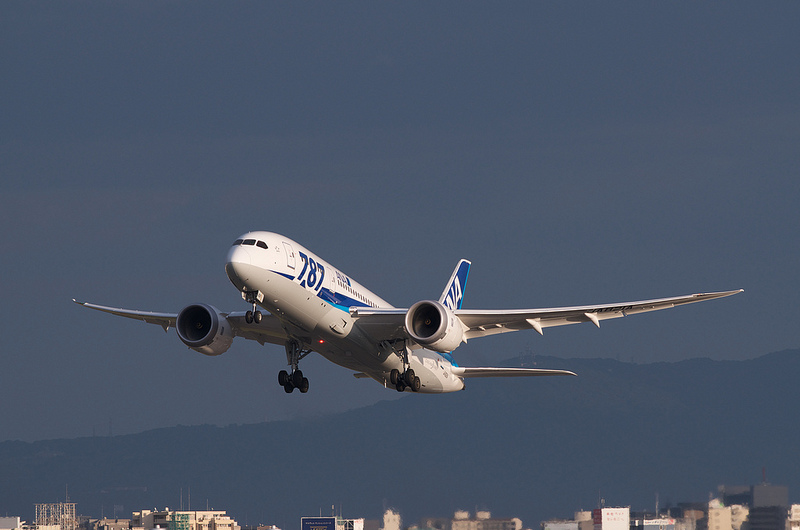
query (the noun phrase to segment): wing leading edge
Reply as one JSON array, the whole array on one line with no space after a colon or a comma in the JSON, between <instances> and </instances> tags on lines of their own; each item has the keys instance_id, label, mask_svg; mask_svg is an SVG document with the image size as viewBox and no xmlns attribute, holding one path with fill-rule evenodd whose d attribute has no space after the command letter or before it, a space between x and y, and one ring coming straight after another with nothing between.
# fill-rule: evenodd
<instances>
[{"instance_id":1,"label":"wing leading edge","mask_svg":"<svg viewBox=\"0 0 800 530\"><path fill-rule=\"evenodd\" d=\"M730 296L744 291L740 290L695 294L650 300L583 306L522 310L459 310L454 312L468 329L465 333L467 339L532 328L542 335L544 328L587 322L591 322L598 327L603 320L622 317Z\"/></svg>"},{"instance_id":2,"label":"wing leading edge","mask_svg":"<svg viewBox=\"0 0 800 530\"><path fill-rule=\"evenodd\" d=\"M85 307L119 316L140 320L144 322L159 325L166 331L171 327L175 327L178 313L166 313L125 309L121 308L116 308L78 301L73 298L73 302Z\"/></svg>"},{"instance_id":3,"label":"wing leading edge","mask_svg":"<svg viewBox=\"0 0 800 530\"><path fill-rule=\"evenodd\" d=\"M537 309L501 310L481 310L459 309L453 312L465 326L465 337L469 339L515 331L533 329L542 335L544 328L589 322L599 327L602 320L622 317L725 297L740 293L743 289L729 291L695 294L673 297L639 301L594 305ZM385 309L352 307L351 314L358 318L358 326L374 339L378 341L405 337L404 320L407 309L393 308Z\"/></svg>"},{"instance_id":4,"label":"wing leading edge","mask_svg":"<svg viewBox=\"0 0 800 530\"><path fill-rule=\"evenodd\" d=\"M221 313L220 316L226 319L235 335L250 340L254 340L262 344L268 343L284 345L287 339L286 333L278 319L272 315L264 315L260 323L247 323L244 312L235 312L231 313ZM119 316L139 320L147 323L160 325L165 331L176 326L178 313L169 313L145 311L110 307L74 300L73 301L81 306Z\"/></svg>"}]
</instances>

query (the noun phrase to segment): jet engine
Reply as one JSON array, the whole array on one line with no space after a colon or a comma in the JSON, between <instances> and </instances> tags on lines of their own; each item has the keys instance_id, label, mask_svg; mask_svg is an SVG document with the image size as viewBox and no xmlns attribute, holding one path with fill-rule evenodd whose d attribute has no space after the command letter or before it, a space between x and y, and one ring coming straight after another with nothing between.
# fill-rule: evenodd
<instances>
[{"instance_id":1,"label":"jet engine","mask_svg":"<svg viewBox=\"0 0 800 530\"><path fill-rule=\"evenodd\" d=\"M463 341L464 333L461 321L448 309L439 302L424 300L414 304L408 311L405 318L405 329L409 336L418 343L440 353L446 353L452 351Z\"/></svg>"},{"instance_id":2,"label":"jet engine","mask_svg":"<svg viewBox=\"0 0 800 530\"><path fill-rule=\"evenodd\" d=\"M220 355L228 350L234 337L231 327L226 318L214 307L204 304L195 304L188 306L181 310L176 319L176 330L181 341L189 347L201 353L211 356Z\"/></svg>"}]
</instances>

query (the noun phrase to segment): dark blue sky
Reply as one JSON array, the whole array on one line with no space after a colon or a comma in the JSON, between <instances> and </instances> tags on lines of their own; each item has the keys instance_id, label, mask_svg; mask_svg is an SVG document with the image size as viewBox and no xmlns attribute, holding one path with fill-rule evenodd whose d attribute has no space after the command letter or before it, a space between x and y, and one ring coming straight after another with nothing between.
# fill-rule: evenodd
<instances>
[{"instance_id":1,"label":"dark blue sky","mask_svg":"<svg viewBox=\"0 0 800 530\"><path fill-rule=\"evenodd\" d=\"M800 49L797 45L798 3L623 3L517 2L498 5L453 2L352 3L182 2L5 2L0 9L0 239L4 329L0 362L0 440L118 434L177 424L227 424L323 414L398 396L317 358L304 361L311 384L310 394L286 396L275 380L286 360L282 348L239 342L218 359L188 351L171 331L78 308L71 298L140 309L172 311L201 300L231 311L247 307L224 275L224 256L235 237L251 229L275 230L297 240L399 307L438 295L459 257L473 260L465 308L525 308L623 301L745 287L738 297L606 323L600 330L586 325L475 340L455 352L464 365L492 364L526 351L562 357L609 357L641 363L700 357L740 360L799 345L800 195ZM436 402L448 396L406 396Z\"/></svg>"}]
</instances>

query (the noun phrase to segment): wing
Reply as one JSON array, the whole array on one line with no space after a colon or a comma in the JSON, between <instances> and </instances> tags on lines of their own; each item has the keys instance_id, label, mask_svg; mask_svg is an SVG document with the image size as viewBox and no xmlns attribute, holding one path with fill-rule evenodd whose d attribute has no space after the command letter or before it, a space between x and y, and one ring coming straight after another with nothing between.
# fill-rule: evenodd
<instances>
[{"instance_id":1,"label":"wing","mask_svg":"<svg viewBox=\"0 0 800 530\"><path fill-rule=\"evenodd\" d=\"M148 323L160 325L166 331L171 327L175 327L176 320L178 315L177 313L164 313L145 311L122 309L124 308L115 308L84 302L80 302L73 298L73 302L85 307L119 316L140 320Z\"/></svg>"},{"instance_id":2,"label":"wing","mask_svg":"<svg viewBox=\"0 0 800 530\"><path fill-rule=\"evenodd\" d=\"M469 339L519 330L533 329L543 335L543 328L588 322L593 322L598 328L602 320L621 317L734 295L744 290L739 290L696 294L651 300L595 305L540 309L500 310L468 310L462 309L453 311L465 326L465 338ZM399 309L351 308L351 314L358 318L358 326L368 335L377 341L405 338L404 320L407 309Z\"/></svg>"},{"instance_id":3,"label":"wing","mask_svg":"<svg viewBox=\"0 0 800 530\"><path fill-rule=\"evenodd\" d=\"M599 327L602 320L617 318L699 302L729 296L744 291L740 290L694 294L660 299L597 305L527 310L458 310L454 312L467 328L465 335L467 339L532 328L542 335L544 328L587 322L591 322Z\"/></svg>"},{"instance_id":4,"label":"wing","mask_svg":"<svg viewBox=\"0 0 800 530\"><path fill-rule=\"evenodd\" d=\"M251 340L255 340L261 344L268 343L283 345L287 342L287 335L279 320L272 315L266 314L262 317L262 321L257 324L248 324L245 319L245 312L236 312L232 313L220 313L226 319L235 335ZM166 331L171 327L175 327L178 313L166 313L116 308L78 301L73 299L75 303L88 308L161 326Z\"/></svg>"}]
</instances>

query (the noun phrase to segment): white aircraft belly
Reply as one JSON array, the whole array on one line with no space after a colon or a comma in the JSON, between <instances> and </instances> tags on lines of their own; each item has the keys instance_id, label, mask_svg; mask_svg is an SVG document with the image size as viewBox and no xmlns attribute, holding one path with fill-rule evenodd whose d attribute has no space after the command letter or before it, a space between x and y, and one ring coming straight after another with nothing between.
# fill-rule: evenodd
<instances>
[{"instance_id":1,"label":"white aircraft belly","mask_svg":"<svg viewBox=\"0 0 800 530\"><path fill-rule=\"evenodd\" d=\"M330 361L352 370L368 373L381 373L387 357L381 355L371 343L353 328L353 319L349 314L322 300L312 291L303 287L282 275L256 266L249 266L253 269L248 274L247 290L260 290L264 295L264 299L258 304L284 322L289 334L305 342L304 346L317 352ZM391 362L387 372L395 365Z\"/></svg>"},{"instance_id":2,"label":"white aircraft belly","mask_svg":"<svg viewBox=\"0 0 800 530\"><path fill-rule=\"evenodd\" d=\"M336 334L338 336L346 336L352 328L349 315L317 297L315 292L303 287L282 275L254 265L247 266L239 265L240 268L245 267L249 269L246 290L259 291L265 295L259 305L289 325L299 328L293 334L302 333L310 337L312 330L326 337ZM302 334L299 338L307 339Z\"/></svg>"}]
</instances>

